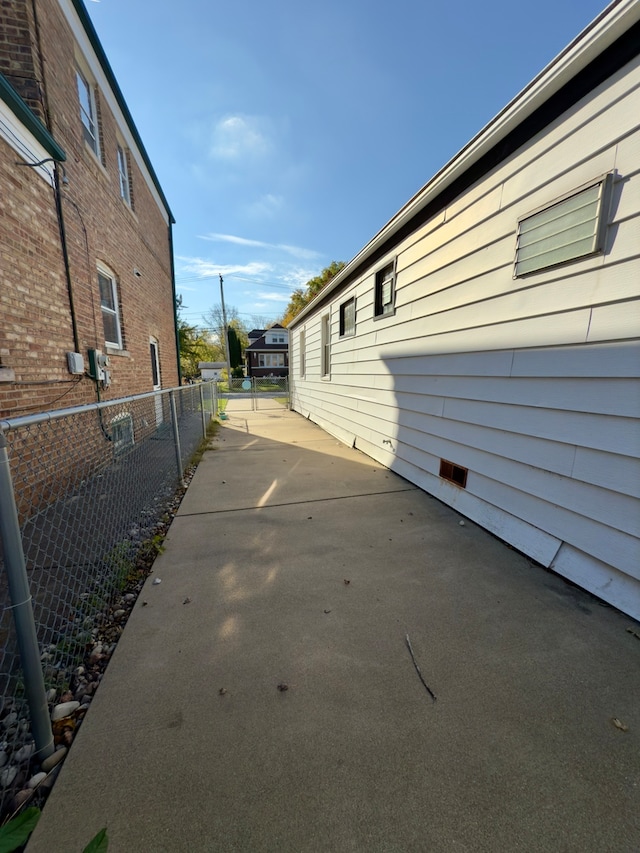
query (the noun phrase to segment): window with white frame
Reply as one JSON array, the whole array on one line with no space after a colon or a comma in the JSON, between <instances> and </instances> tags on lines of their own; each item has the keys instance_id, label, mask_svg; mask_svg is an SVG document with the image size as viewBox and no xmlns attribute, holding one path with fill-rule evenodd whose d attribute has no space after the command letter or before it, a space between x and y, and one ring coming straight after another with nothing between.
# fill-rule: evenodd
<instances>
[{"instance_id":1,"label":"window with white frame","mask_svg":"<svg viewBox=\"0 0 640 853\"><path fill-rule=\"evenodd\" d=\"M300 377L304 377L306 372L306 337L305 332L306 331L302 330L299 335L299 365Z\"/></svg>"},{"instance_id":2,"label":"window with white frame","mask_svg":"<svg viewBox=\"0 0 640 853\"><path fill-rule=\"evenodd\" d=\"M514 278L601 252L604 248L604 240L611 175L606 175L597 181L556 201L543 209L519 220L514 274Z\"/></svg>"},{"instance_id":3,"label":"window with white frame","mask_svg":"<svg viewBox=\"0 0 640 853\"><path fill-rule=\"evenodd\" d=\"M122 350L122 337L119 313L117 282L115 276L105 266L98 266L98 279L100 294L100 299L104 330L105 344Z\"/></svg>"},{"instance_id":4,"label":"window with white frame","mask_svg":"<svg viewBox=\"0 0 640 853\"><path fill-rule=\"evenodd\" d=\"M85 141L97 156L100 157L98 126L95 91L85 76L80 70L76 70L76 76L80 110L80 115L83 127L83 133Z\"/></svg>"},{"instance_id":5,"label":"window with white frame","mask_svg":"<svg viewBox=\"0 0 640 853\"><path fill-rule=\"evenodd\" d=\"M119 143L117 146L117 160L119 180L120 195L127 205L131 206L131 198L129 178L129 173L127 153Z\"/></svg>"},{"instance_id":6,"label":"window with white frame","mask_svg":"<svg viewBox=\"0 0 640 853\"><path fill-rule=\"evenodd\" d=\"M321 318L321 374L324 378L330 375L330 317L328 313Z\"/></svg>"},{"instance_id":7,"label":"window with white frame","mask_svg":"<svg viewBox=\"0 0 640 853\"><path fill-rule=\"evenodd\" d=\"M378 317L393 314L395 309L395 260L376 272L375 280L374 316Z\"/></svg>"},{"instance_id":8,"label":"window with white frame","mask_svg":"<svg viewBox=\"0 0 640 853\"><path fill-rule=\"evenodd\" d=\"M283 353L259 353L258 367L285 367L285 358Z\"/></svg>"},{"instance_id":9,"label":"window with white frame","mask_svg":"<svg viewBox=\"0 0 640 853\"><path fill-rule=\"evenodd\" d=\"M355 334L355 320L356 316L355 305L355 296L340 305L340 337L351 336Z\"/></svg>"}]
</instances>

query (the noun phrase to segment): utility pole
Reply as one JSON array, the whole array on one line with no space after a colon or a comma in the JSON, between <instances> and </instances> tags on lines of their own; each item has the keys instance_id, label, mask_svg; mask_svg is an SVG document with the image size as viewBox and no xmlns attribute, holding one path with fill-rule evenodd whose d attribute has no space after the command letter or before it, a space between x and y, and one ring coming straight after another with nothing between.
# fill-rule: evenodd
<instances>
[{"instance_id":1,"label":"utility pole","mask_svg":"<svg viewBox=\"0 0 640 853\"><path fill-rule=\"evenodd\" d=\"M219 273L221 300L222 314L223 318L225 341L226 358L228 374L228 386L230 392L231 390L231 373L230 356L229 337L226 313L224 298L223 283L223 275Z\"/></svg>"}]
</instances>

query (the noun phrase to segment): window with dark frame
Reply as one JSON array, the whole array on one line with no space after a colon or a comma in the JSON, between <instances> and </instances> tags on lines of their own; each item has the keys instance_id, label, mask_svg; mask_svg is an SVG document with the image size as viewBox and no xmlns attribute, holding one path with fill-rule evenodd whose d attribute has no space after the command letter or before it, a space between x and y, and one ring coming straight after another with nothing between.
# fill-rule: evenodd
<instances>
[{"instance_id":1,"label":"window with dark frame","mask_svg":"<svg viewBox=\"0 0 640 853\"><path fill-rule=\"evenodd\" d=\"M340 337L351 336L355 334L355 319L356 315L355 306L355 297L351 297L350 299L340 305Z\"/></svg>"},{"instance_id":2,"label":"window with dark frame","mask_svg":"<svg viewBox=\"0 0 640 853\"><path fill-rule=\"evenodd\" d=\"M395 309L395 260L376 272L375 288L374 313L376 317L393 314Z\"/></svg>"}]
</instances>

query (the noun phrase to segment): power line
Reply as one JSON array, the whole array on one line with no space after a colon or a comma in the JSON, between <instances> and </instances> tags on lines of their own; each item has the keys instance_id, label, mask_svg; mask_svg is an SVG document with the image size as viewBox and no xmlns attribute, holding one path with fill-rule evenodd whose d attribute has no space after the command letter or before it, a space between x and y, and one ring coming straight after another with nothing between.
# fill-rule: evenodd
<instances>
[{"instance_id":1,"label":"power line","mask_svg":"<svg viewBox=\"0 0 640 853\"><path fill-rule=\"evenodd\" d=\"M226 278L234 278L240 281L245 281L263 286L279 288L285 290L291 291L305 286L301 284L297 284L285 285L281 283L266 281L260 279L240 276L232 274L227 274ZM202 281L208 281L218 277L211 274L211 276L199 276L191 278L176 279L176 286L188 283L196 283Z\"/></svg>"}]
</instances>

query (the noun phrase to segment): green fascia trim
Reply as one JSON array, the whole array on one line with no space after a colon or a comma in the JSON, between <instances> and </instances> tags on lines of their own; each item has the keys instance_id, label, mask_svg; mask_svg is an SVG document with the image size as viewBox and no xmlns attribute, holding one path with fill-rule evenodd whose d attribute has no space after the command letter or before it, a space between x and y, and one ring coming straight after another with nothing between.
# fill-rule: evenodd
<instances>
[{"instance_id":1,"label":"green fascia trim","mask_svg":"<svg viewBox=\"0 0 640 853\"><path fill-rule=\"evenodd\" d=\"M170 219L171 223L176 223L173 215L142 141L111 67L85 6L82 0L70 0L78 15L81 23L90 41L96 56L101 65L107 79L143 159L162 202Z\"/></svg>"},{"instance_id":2,"label":"green fascia trim","mask_svg":"<svg viewBox=\"0 0 640 853\"><path fill-rule=\"evenodd\" d=\"M22 123L51 156L56 162L64 162L66 158L66 153L57 143L44 124L37 117L18 94L5 77L0 72L0 97Z\"/></svg>"}]
</instances>

